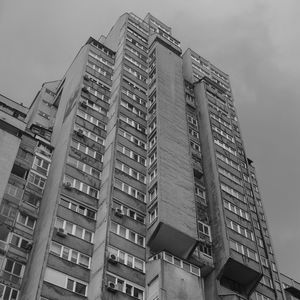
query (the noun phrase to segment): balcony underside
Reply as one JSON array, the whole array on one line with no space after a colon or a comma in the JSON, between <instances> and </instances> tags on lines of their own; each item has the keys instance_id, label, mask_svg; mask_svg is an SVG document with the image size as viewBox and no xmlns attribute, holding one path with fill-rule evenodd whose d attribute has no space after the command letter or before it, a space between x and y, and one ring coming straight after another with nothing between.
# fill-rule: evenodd
<instances>
[{"instance_id":1,"label":"balcony underside","mask_svg":"<svg viewBox=\"0 0 300 300\"><path fill-rule=\"evenodd\" d=\"M219 276L221 284L230 288L244 295L249 295L257 285L261 279L262 275L258 268L257 269L251 268L248 266L239 262L239 261L235 260L230 257L226 262Z\"/></svg>"},{"instance_id":2,"label":"balcony underside","mask_svg":"<svg viewBox=\"0 0 300 300\"><path fill-rule=\"evenodd\" d=\"M196 239L164 223L160 222L157 226L153 233L148 242L148 246L150 247L153 252L157 252L166 251L173 254L178 257L185 259L187 259L193 252L198 242Z\"/></svg>"}]
</instances>

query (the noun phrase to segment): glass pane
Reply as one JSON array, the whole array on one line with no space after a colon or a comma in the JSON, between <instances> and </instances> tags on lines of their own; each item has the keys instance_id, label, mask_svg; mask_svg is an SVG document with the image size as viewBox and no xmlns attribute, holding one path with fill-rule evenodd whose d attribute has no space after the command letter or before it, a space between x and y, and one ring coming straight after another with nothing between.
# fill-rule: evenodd
<instances>
[{"instance_id":1,"label":"glass pane","mask_svg":"<svg viewBox=\"0 0 300 300\"><path fill-rule=\"evenodd\" d=\"M11 244L17 246L17 248L20 240L20 237L19 237L15 235L13 235L11 240Z\"/></svg>"},{"instance_id":2,"label":"glass pane","mask_svg":"<svg viewBox=\"0 0 300 300\"><path fill-rule=\"evenodd\" d=\"M93 241L92 240L92 233L88 231L85 231L85 234L84 239L89 242Z\"/></svg>"},{"instance_id":3,"label":"glass pane","mask_svg":"<svg viewBox=\"0 0 300 300\"><path fill-rule=\"evenodd\" d=\"M14 262L12 260L8 259L7 259L5 267L5 270L11 273L12 271Z\"/></svg>"},{"instance_id":4,"label":"glass pane","mask_svg":"<svg viewBox=\"0 0 300 300\"><path fill-rule=\"evenodd\" d=\"M75 236L79 237L77 238L82 238L83 236L83 228L79 227L76 227Z\"/></svg>"},{"instance_id":5,"label":"glass pane","mask_svg":"<svg viewBox=\"0 0 300 300\"><path fill-rule=\"evenodd\" d=\"M126 283L126 288L125 293L129 295L132 295L133 287L131 285L127 284Z\"/></svg>"},{"instance_id":6,"label":"glass pane","mask_svg":"<svg viewBox=\"0 0 300 300\"><path fill-rule=\"evenodd\" d=\"M67 289L73 291L73 287L75 282L71 279L68 279L67 282Z\"/></svg>"},{"instance_id":7,"label":"glass pane","mask_svg":"<svg viewBox=\"0 0 300 300\"><path fill-rule=\"evenodd\" d=\"M72 249L71 260L72 262L77 263L78 256L78 252L73 250Z\"/></svg>"},{"instance_id":8,"label":"glass pane","mask_svg":"<svg viewBox=\"0 0 300 300\"><path fill-rule=\"evenodd\" d=\"M66 247L63 248L62 258L67 259L68 261L69 253L70 249Z\"/></svg>"},{"instance_id":9,"label":"glass pane","mask_svg":"<svg viewBox=\"0 0 300 300\"><path fill-rule=\"evenodd\" d=\"M125 238L126 236L126 229L122 226L120 226L119 235Z\"/></svg>"},{"instance_id":10,"label":"glass pane","mask_svg":"<svg viewBox=\"0 0 300 300\"><path fill-rule=\"evenodd\" d=\"M15 263L14 266L13 270L13 274L19 276L21 275L22 265L18 263Z\"/></svg>"},{"instance_id":11,"label":"glass pane","mask_svg":"<svg viewBox=\"0 0 300 300\"><path fill-rule=\"evenodd\" d=\"M86 293L86 285L82 284L83 283L76 282L75 292L80 293L78 294L85 295Z\"/></svg>"}]
</instances>

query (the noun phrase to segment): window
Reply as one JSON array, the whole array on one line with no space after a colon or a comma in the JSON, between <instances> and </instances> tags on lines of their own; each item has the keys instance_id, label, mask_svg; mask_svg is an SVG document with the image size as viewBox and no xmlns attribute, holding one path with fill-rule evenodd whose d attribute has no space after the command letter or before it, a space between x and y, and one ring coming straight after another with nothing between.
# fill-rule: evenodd
<instances>
[{"instance_id":1,"label":"window","mask_svg":"<svg viewBox=\"0 0 300 300\"><path fill-rule=\"evenodd\" d=\"M227 128L231 130L232 130L232 125L231 127L230 123L227 122L218 116L213 113L210 113L211 118L215 120L226 127Z\"/></svg>"},{"instance_id":2,"label":"window","mask_svg":"<svg viewBox=\"0 0 300 300\"><path fill-rule=\"evenodd\" d=\"M158 207L156 203L149 211L148 213L149 217L149 224L152 224L158 217Z\"/></svg>"},{"instance_id":3,"label":"window","mask_svg":"<svg viewBox=\"0 0 300 300\"><path fill-rule=\"evenodd\" d=\"M229 146L226 145L226 144L215 138L214 139L214 143L230 153L235 156L237 156L237 154L236 150L235 150Z\"/></svg>"},{"instance_id":4,"label":"window","mask_svg":"<svg viewBox=\"0 0 300 300\"><path fill-rule=\"evenodd\" d=\"M126 49L132 53L140 59L145 63L147 63L147 57L144 55L138 52L138 51L131 47L127 44L125 45L125 49Z\"/></svg>"},{"instance_id":5,"label":"window","mask_svg":"<svg viewBox=\"0 0 300 300\"><path fill-rule=\"evenodd\" d=\"M144 134L146 134L146 128L137 122L132 119L121 114L119 116L120 120L122 120L124 122L128 124L139 131Z\"/></svg>"},{"instance_id":6,"label":"window","mask_svg":"<svg viewBox=\"0 0 300 300\"><path fill-rule=\"evenodd\" d=\"M156 150L152 152L149 157L149 167L155 162L157 158L157 154Z\"/></svg>"},{"instance_id":7,"label":"window","mask_svg":"<svg viewBox=\"0 0 300 300\"><path fill-rule=\"evenodd\" d=\"M206 224L199 221L198 222L198 229L200 233L202 233L208 237L209 237L210 241L211 239L211 237L210 226Z\"/></svg>"},{"instance_id":8,"label":"window","mask_svg":"<svg viewBox=\"0 0 300 300\"><path fill-rule=\"evenodd\" d=\"M13 288L0 283L0 299L7 300L17 300L18 296L18 290L17 290Z\"/></svg>"},{"instance_id":9,"label":"window","mask_svg":"<svg viewBox=\"0 0 300 300\"><path fill-rule=\"evenodd\" d=\"M125 54L124 58L128 61L135 65L136 66L143 71L147 72L147 67L144 66L144 65L140 63L136 60L130 56L126 54Z\"/></svg>"},{"instance_id":10,"label":"window","mask_svg":"<svg viewBox=\"0 0 300 300\"><path fill-rule=\"evenodd\" d=\"M68 163L78 169L79 169L85 173L90 175L98 179L101 179L101 172L97 169L94 168L89 165L82 162L72 157L68 156L67 161Z\"/></svg>"},{"instance_id":11,"label":"window","mask_svg":"<svg viewBox=\"0 0 300 300\"><path fill-rule=\"evenodd\" d=\"M186 101L193 104L195 103L195 98L191 95L187 93L186 92L185 97Z\"/></svg>"},{"instance_id":12,"label":"window","mask_svg":"<svg viewBox=\"0 0 300 300\"><path fill-rule=\"evenodd\" d=\"M21 248L27 250L27 247L30 242L30 240L24 238L14 233L13 233L11 237L10 244L16 247Z\"/></svg>"},{"instance_id":13,"label":"window","mask_svg":"<svg viewBox=\"0 0 300 300\"><path fill-rule=\"evenodd\" d=\"M271 288L273 288L273 283L271 279L271 278L268 277L264 275L261 279L260 282L262 284L267 286Z\"/></svg>"},{"instance_id":14,"label":"window","mask_svg":"<svg viewBox=\"0 0 300 300\"><path fill-rule=\"evenodd\" d=\"M146 89L143 88L139 85L133 81L129 79L129 78L124 75L123 76L123 81L131 87L135 89L145 95L147 95L147 93Z\"/></svg>"},{"instance_id":15,"label":"window","mask_svg":"<svg viewBox=\"0 0 300 300\"><path fill-rule=\"evenodd\" d=\"M15 219L17 212L17 208L13 206L6 200L2 200L2 202L0 208L0 214L10 219Z\"/></svg>"},{"instance_id":16,"label":"window","mask_svg":"<svg viewBox=\"0 0 300 300\"><path fill-rule=\"evenodd\" d=\"M196 186L195 189L195 194L205 200L206 200L206 195L205 191L201 188Z\"/></svg>"},{"instance_id":17,"label":"window","mask_svg":"<svg viewBox=\"0 0 300 300\"><path fill-rule=\"evenodd\" d=\"M78 190L95 198L98 198L98 193L99 193L98 189L97 189L86 184L76 179L66 175L64 177L64 182L65 184L69 183L71 186L72 187Z\"/></svg>"},{"instance_id":18,"label":"window","mask_svg":"<svg viewBox=\"0 0 300 300\"><path fill-rule=\"evenodd\" d=\"M218 170L220 174L221 174L232 181L239 185L242 185L242 180L236 176L234 175L230 172L220 167L218 167Z\"/></svg>"},{"instance_id":19,"label":"window","mask_svg":"<svg viewBox=\"0 0 300 300\"><path fill-rule=\"evenodd\" d=\"M23 212L19 212L18 218L17 222L31 229L34 229L36 221L35 218L32 217L28 215Z\"/></svg>"},{"instance_id":20,"label":"window","mask_svg":"<svg viewBox=\"0 0 300 300\"><path fill-rule=\"evenodd\" d=\"M119 224L112 221L111 222L110 231L140 246L145 247L145 238L139 234Z\"/></svg>"},{"instance_id":21,"label":"window","mask_svg":"<svg viewBox=\"0 0 300 300\"><path fill-rule=\"evenodd\" d=\"M233 240L230 240L230 248L241 254L246 256L251 259L257 262L259 261L258 258L258 253L253 250L246 247L246 246L239 243Z\"/></svg>"},{"instance_id":22,"label":"window","mask_svg":"<svg viewBox=\"0 0 300 300\"><path fill-rule=\"evenodd\" d=\"M95 52L91 51L89 52L89 56L90 56L94 58L100 62L106 65L111 68L113 67L113 64L109 62L109 61L98 55Z\"/></svg>"},{"instance_id":23,"label":"window","mask_svg":"<svg viewBox=\"0 0 300 300\"><path fill-rule=\"evenodd\" d=\"M261 263L264 267L268 268L269 266L268 260L264 257L262 256L260 256Z\"/></svg>"},{"instance_id":24,"label":"window","mask_svg":"<svg viewBox=\"0 0 300 300\"><path fill-rule=\"evenodd\" d=\"M272 299L258 292L255 292L255 298L256 296L255 300L272 300Z\"/></svg>"},{"instance_id":25,"label":"window","mask_svg":"<svg viewBox=\"0 0 300 300\"><path fill-rule=\"evenodd\" d=\"M35 156L32 168L41 174L45 176L47 176L50 165L50 161L48 161L38 156Z\"/></svg>"},{"instance_id":26,"label":"window","mask_svg":"<svg viewBox=\"0 0 300 300\"><path fill-rule=\"evenodd\" d=\"M250 217L249 213L245 211L237 206L226 200L224 200L224 207L232 212L237 215L249 221L250 221Z\"/></svg>"},{"instance_id":27,"label":"window","mask_svg":"<svg viewBox=\"0 0 300 300\"><path fill-rule=\"evenodd\" d=\"M150 134L155 130L157 125L156 124L156 119L154 119L149 126L149 134Z\"/></svg>"},{"instance_id":28,"label":"window","mask_svg":"<svg viewBox=\"0 0 300 300\"><path fill-rule=\"evenodd\" d=\"M137 211L122 204L115 199L113 201L113 209L121 209L124 213L125 215L134 220L143 224L145 224L145 216L141 213L137 212Z\"/></svg>"},{"instance_id":29,"label":"window","mask_svg":"<svg viewBox=\"0 0 300 300\"><path fill-rule=\"evenodd\" d=\"M226 220L227 226L227 227L249 239L253 241L255 240L253 232L238 224L229 219Z\"/></svg>"},{"instance_id":30,"label":"window","mask_svg":"<svg viewBox=\"0 0 300 300\"><path fill-rule=\"evenodd\" d=\"M74 125L74 130L78 132L80 131L85 136L93 140L102 145L104 145L104 139L102 138L98 135L93 132L92 132L88 130L83 127L82 127L77 124Z\"/></svg>"},{"instance_id":31,"label":"window","mask_svg":"<svg viewBox=\"0 0 300 300\"><path fill-rule=\"evenodd\" d=\"M197 127L198 127L198 123L195 116L187 115L187 119L189 123Z\"/></svg>"},{"instance_id":32,"label":"window","mask_svg":"<svg viewBox=\"0 0 300 300\"><path fill-rule=\"evenodd\" d=\"M146 100L143 99L135 94L131 91L123 87L122 88L122 93L129 97L136 102L141 105L145 107L146 107L146 102L147 104Z\"/></svg>"},{"instance_id":33,"label":"window","mask_svg":"<svg viewBox=\"0 0 300 300\"><path fill-rule=\"evenodd\" d=\"M131 112L145 120L146 118L146 113L138 109L133 105L124 100L121 99L120 104L125 108Z\"/></svg>"},{"instance_id":34,"label":"window","mask_svg":"<svg viewBox=\"0 0 300 300\"><path fill-rule=\"evenodd\" d=\"M104 76L107 76L107 72L103 69L105 68L102 68L99 66L95 64L91 61L88 61L87 63L87 67L88 66L100 74Z\"/></svg>"},{"instance_id":35,"label":"window","mask_svg":"<svg viewBox=\"0 0 300 300\"><path fill-rule=\"evenodd\" d=\"M224 162L228 165L232 167L237 170L240 170L240 168L239 164L231 160L218 152L216 152L216 157L220 160Z\"/></svg>"},{"instance_id":36,"label":"window","mask_svg":"<svg viewBox=\"0 0 300 300\"><path fill-rule=\"evenodd\" d=\"M192 149L196 150L197 152L201 153L201 149L200 145L194 142L195 141L190 141L190 145Z\"/></svg>"},{"instance_id":37,"label":"window","mask_svg":"<svg viewBox=\"0 0 300 300\"><path fill-rule=\"evenodd\" d=\"M156 91L154 91L154 93L153 91L149 97L149 107L151 107L154 102L155 104L156 100Z\"/></svg>"},{"instance_id":38,"label":"window","mask_svg":"<svg viewBox=\"0 0 300 300\"><path fill-rule=\"evenodd\" d=\"M38 174L34 172L31 171L29 174L28 181L29 182L42 189L44 189L46 181L46 178L44 178Z\"/></svg>"},{"instance_id":39,"label":"window","mask_svg":"<svg viewBox=\"0 0 300 300\"><path fill-rule=\"evenodd\" d=\"M96 211L92 209L91 209L86 206L82 204L76 203L78 202L71 201L65 198L61 198L60 203L63 206L69 209L87 217L95 220L96 218Z\"/></svg>"},{"instance_id":40,"label":"window","mask_svg":"<svg viewBox=\"0 0 300 300\"><path fill-rule=\"evenodd\" d=\"M135 298L140 300L144 300L144 288L133 283L120 277L118 277L108 272L107 273L107 281L115 283L116 286L119 291L124 293Z\"/></svg>"},{"instance_id":41,"label":"window","mask_svg":"<svg viewBox=\"0 0 300 300\"><path fill-rule=\"evenodd\" d=\"M189 134L198 139L199 137L199 133L197 132L191 128L189 128Z\"/></svg>"},{"instance_id":42,"label":"window","mask_svg":"<svg viewBox=\"0 0 300 300\"><path fill-rule=\"evenodd\" d=\"M99 159L102 163L103 159L103 156L99 153L83 144L80 143L76 141L72 140L71 142L71 146L83 153L88 155L92 157L93 158Z\"/></svg>"},{"instance_id":43,"label":"window","mask_svg":"<svg viewBox=\"0 0 300 300\"><path fill-rule=\"evenodd\" d=\"M34 194L27 191L26 190L23 196L23 201L27 203L36 208L38 208L40 204L41 199L42 198Z\"/></svg>"},{"instance_id":44,"label":"window","mask_svg":"<svg viewBox=\"0 0 300 300\"><path fill-rule=\"evenodd\" d=\"M23 189L13 184L9 183L8 183L6 187L6 191L5 192L11 196L15 197L19 199L21 199L24 191Z\"/></svg>"},{"instance_id":45,"label":"window","mask_svg":"<svg viewBox=\"0 0 300 300\"><path fill-rule=\"evenodd\" d=\"M82 111L83 110L78 109L77 112L77 116L78 116L84 119L100 128L104 130L106 130L106 125L91 115L87 113ZM90 106L84 99L83 101L89 106Z\"/></svg>"},{"instance_id":46,"label":"window","mask_svg":"<svg viewBox=\"0 0 300 300\"><path fill-rule=\"evenodd\" d=\"M8 273L12 274L16 276L21 277L23 276L25 266L22 264L11 259L7 258L6 257L5 267L4 265L4 270Z\"/></svg>"},{"instance_id":47,"label":"window","mask_svg":"<svg viewBox=\"0 0 300 300\"><path fill-rule=\"evenodd\" d=\"M209 256L211 259L212 255L212 247L209 245L204 244L200 244L199 247L200 252L204 254L205 256Z\"/></svg>"},{"instance_id":48,"label":"window","mask_svg":"<svg viewBox=\"0 0 300 300\"><path fill-rule=\"evenodd\" d=\"M150 150L156 145L157 141L157 137L155 134L149 141L149 150Z\"/></svg>"},{"instance_id":49,"label":"window","mask_svg":"<svg viewBox=\"0 0 300 300\"><path fill-rule=\"evenodd\" d=\"M142 192L123 182L118 179L115 179L114 186L119 189L131 196L143 202L147 201L146 200L146 195Z\"/></svg>"},{"instance_id":50,"label":"window","mask_svg":"<svg viewBox=\"0 0 300 300\"><path fill-rule=\"evenodd\" d=\"M241 201L244 202L246 201L244 196L238 192L234 189L222 183L221 184L221 189L225 192L236 198Z\"/></svg>"},{"instance_id":51,"label":"window","mask_svg":"<svg viewBox=\"0 0 300 300\"><path fill-rule=\"evenodd\" d=\"M142 156L136 153L130 149L124 146L119 143L118 145L117 143L117 151L118 151L129 157L137 162L141 163L144 167L146 165L146 161L145 157Z\"/></svg>"},{"instance_id":52,"label":"window","mask_svg":"<svg viewBox=\"0 0 300 300\"><path fill-rule=\"evenodd\" d=\"M154 180L157 175L157 168L156 168L152 170L149 174L150 183Z\"/></svg>"},{"instance_id":53,"label":"window","mask_svg":"<svg viewBox=\"0 0 300 300\"><path fill-rule=\"evenodd\" d=\"M163 252L163 254L162 258L169 263L173 264L180 268L184 269L186 271L195 275L200 276L200 268L189 263L188 263L185 261L166 252Z\"/></svg>"},{"instance_id":54,"label":"window","mask_svg":"<svg viewBox=\"0 0 300 300\"><path fill-rule=\"evenodd\" d=\"M216 126L212 125L212 130L216 132L221 135L221 136L226 138L228 140L233 143L235 142L234 138L230 135Z\"/></svg>"},{"instance_id":55,"label":"window","mask_svg":"<svg viewBox=\"0 0 300 300\"><path fill-rule=\"evenodd\" d=\"M90 264L91 258L88 256L78 251L62 245L53 241L52 240L50 247L50 252L62 258L89 269L90 268Z\"/></svg>"},{"instance_id":56,"label":"window","mask_svg":"<svg viewBox=\"0 0 300 300\"><path fill-rule=\"evenodd\" d=\"M145 150L147 149L146 144L146 143L139 139L135 137L135 136L120 128L119 129L119 134L136 145L140 147Z\"/></svg>"},{"instance_id":57,"label":"window","mask_svg":"<svg viewBox=\"0 0 300 300\"><path fill-rule=\"evenodd\" d=\"M72 223L61 218L57 217L56 220L55 227L57 228L61 228L65 229L68 234L73 235L88 242L93 243L93 239L94 233L78 225Z\"/></svg>"},{"instance_id":58,"label":"window","mask_svg":"<svg viewBox=\"0 0 300 300\"><path fill-rule=\"evenodd\" d=\"M142 260L130 254L120 250L111 246L108 247L108 251L110 254L114 254L117 257L118 261L119 262L128 266L131 268L135 269L144 273L145 273L145 262Z\"/></svg>"},{"instance_id":59,"label":"window","mask_svg":"<svg viewBox=\"0 0 300 300\"><path fill-rule=\"evenodd\" d=\"M117 169L123 172L137 180L143 183L146 183L146 176L143 174L139 172L125 164L117 160L116 161L116 165L115 165Z\"/></svg>"},{"instance_id":60,"label":"window","mask_svg":"<svg viewBox=\"0 0 300 300\"><path fill-rule=\"evenodd\" d=\"M139 34L137 33L129 27L127 27L127 31L134 35L134 36L138 38L143 42L147 44L148 43L147 39L143 37ZM132 25L132 22L129 23Z\"/></svg>"},{"instance_id":61,"label":"window","mask_svg":"<svg viewBox=\"0 0 300 300\"><path fill-rule=\"evenodd\" d=\"M156 184L149 190L148 195L149 193L149 201L152 202L155 198L156 200L156 198L158 194L157 184Z\"/></svg>"}]
</instances>

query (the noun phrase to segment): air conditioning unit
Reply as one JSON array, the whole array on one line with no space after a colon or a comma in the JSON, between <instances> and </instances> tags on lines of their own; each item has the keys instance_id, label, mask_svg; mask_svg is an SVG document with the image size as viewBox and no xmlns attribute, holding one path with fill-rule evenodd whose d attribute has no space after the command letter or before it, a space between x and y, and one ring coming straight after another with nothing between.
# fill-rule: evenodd
<instances>
[{"instance_id":1,"label":"air conditioning unit","mask_svg":"<svg viewBox=\"0 0 300 300\"><path fill-rule=\"evenodd\" d=\"M57 235L64 238L67 236L67 231L63 228L58 228L57 231Z\"/></svg>"},{"instance_id":2,"label":"air conditioning unit","mask_svg":"<svg viewBox=\"0 0 300 300\"><path fill-rule=\"evenodd\" d=\"M87 88L87 87L84 86L82 89L82 92L87 93L89 92Z\"/></svg>"},{"instance_id":3,"label":"air conditioning unit","mask_svg":"<svg viewBox=\"0 0 300 300\"><path fill-rule=\"evenodd\" d=\"M77 136L82 137L84 136L84 133L82 129L79 129L76 131L77 135Z\"/></svg>"},{"instance_id":4,"label":"air conditioning unit","mask_svg":"<svg viewBox=\"0 0 300 300\"><path fill-rule=\"evenodd\" d=\"M118 217L122 218L124 215L124 211L122 210L123 209L117 208L115 210L115 215Z\"/></svg>"},{"instance_id":5,"label":"air conditioning unit","mask_svg":"<svg viewBox=\"0 0 300 300\"><path fill-rule=\"evenodd\" d=\"M72 184L70 182L66 182L62 185L64 185L65 189L70 190L72 190Z\"/></svg>"},{"instance_id":6,"label":"air conditioning unit","mask_svg":"<svg viewBox=\"0 0 300 300\"><path fill-rule=\"evenodd\" d=\"M87 102L83 100L83 101L80 102L80 104L83 108L87 108Z\"/></svg>"},{"instance_id":7,"label":"air conditioning unit","mask_svg":"<svg viewBox=\"0 0 300 300\"><path fill-rule=\"evenodd\" d=\"M118 260L117 261L117 256L114 254L109 254L108 261L113 264L117 264Z\"/></svg>"},{"instance_id":8,"label":"air conditioning unit","mask_svg":"<svg viewBox=\"0 0 300 300\"><path fill-rule=\"evenodd\" d=\"M117 292L117 285L113 282L109 281L107 284L107 290L114 293Z\"/></svg>"},{"instance_id":9,"label":"air conditioning unit","mask_svg":"<svg viewBox=\"0 0 300 300\"><path fill-rule=\"evenodd\" d=\"M89 75L84 75L84 80L89 81L91 79L87 76Z\"/></svg>"},{"instance_id":10,"label":"air conditioning unit","mask_svg":"<svg viewBox=\"0 0 300 300\"><path fill-rule=\"evenodd\" d=\"M25 245L25 250L31 251L29 250L31 250L33 246L33 242L28 242L26 246Z\"/></svg>"}]
</instances>

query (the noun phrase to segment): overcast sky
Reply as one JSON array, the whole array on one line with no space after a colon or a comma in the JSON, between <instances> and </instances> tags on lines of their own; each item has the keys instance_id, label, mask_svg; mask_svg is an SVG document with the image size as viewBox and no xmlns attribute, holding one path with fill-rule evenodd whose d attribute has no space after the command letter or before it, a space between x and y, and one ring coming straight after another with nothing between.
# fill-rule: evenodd
<instances>
[{"instance_id":1,"label":"overcast sky","mask_svg":"<svg viewBox=\"0 0 300 300\"><path fill-rule=\"evenodd\" d=\"M184 50L190 47L230 75L235 101L248 156L254 160L275 250L282 272L300 281L300 201L298 191L300 184L300 141L299 137L300 119L300 58L300 0L187 0L183 1L175 0L112 0L108 1L100 0L28 0L24 1L8 0L0 0L0 93L16 101L29 105L43 82L61 78L79 49L90 36L97 38L102 34L106 34L122 13L131 11L143 18L148 11L173 28L173 35L181 41Z\"/></svg>"}]
</instances>

